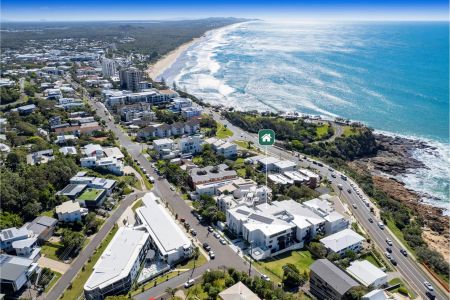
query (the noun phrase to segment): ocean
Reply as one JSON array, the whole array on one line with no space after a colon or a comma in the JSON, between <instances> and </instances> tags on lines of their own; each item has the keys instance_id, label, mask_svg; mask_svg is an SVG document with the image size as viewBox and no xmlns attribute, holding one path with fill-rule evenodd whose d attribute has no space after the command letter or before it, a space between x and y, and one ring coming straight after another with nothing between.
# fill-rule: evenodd
<instances>
[{"instance_id":1,"label":"ocean","mask_svg":"<svg viewBox=\"0 0 450 300\"><path fill-rule=\"evenodd\" d=\"M435 148L415 151L414 156L429 168L414 170L399 177L409 188L427 194L423 201L450 210L449 180L450 164L449 125L449 24L445 22L377 22L355 23L275 23L255 21L230 26L209 32L180 56L174 64L160 76L168 82L173 82L205 101L245 110L295 111L331 118L339 116L364 123L378 131L426 141Z\"/></svg>"}]
</instances>

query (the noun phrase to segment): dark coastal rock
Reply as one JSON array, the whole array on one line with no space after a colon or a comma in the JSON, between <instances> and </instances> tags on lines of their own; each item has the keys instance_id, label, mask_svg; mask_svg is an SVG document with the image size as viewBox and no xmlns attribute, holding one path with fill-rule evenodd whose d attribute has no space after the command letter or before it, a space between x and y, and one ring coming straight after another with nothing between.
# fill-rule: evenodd
<instances>
[{"instance_id":1,"label":"dark coastal rock","mask_svg":"<svg viewBox=\"0 0 450 300\"><path fill-rule=\"evenodd\" d=\"M375 134L375 138L379 149L376 156L362 159L360 160L369 164L371 169L380 171L380 172L395 176L401 174L406 173L409 169L426 168L428 167L413 157L413 152L418 149L431 149L431 147L424 142L400 137L396 137L379 134Z\"/></svg>"}]
</instances>

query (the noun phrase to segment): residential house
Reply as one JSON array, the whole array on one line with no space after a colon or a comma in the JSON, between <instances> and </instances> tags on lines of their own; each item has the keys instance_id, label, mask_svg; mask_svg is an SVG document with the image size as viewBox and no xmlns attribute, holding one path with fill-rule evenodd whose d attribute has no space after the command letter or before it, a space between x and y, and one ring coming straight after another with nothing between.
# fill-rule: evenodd
<instances>
[{"instance_id":1,"label":"residential house","mask_svg":"<svg viewBox=\"0 0 450 300\"><path fill-rule=\"evenodd\" d=\"M56 144L65 144L70 141L74 141L78 139L79 138L74 135L58 135L56 140L55 141Z\"/></svg>"},{"instance_id":2,"label":"residential house","mask_svg":"<svg viewBox=\"0 0 450 300\"><path fill-rule=\"evenodd\" d=\"M27 155L26 160L27 158L27 164L32 165L47 163L49 161L54 159L53 152L52 148L47 150L44 150L32 153Z\"/></svg>"},{"instance_id":3,"label":"residential house","mask_svg":"<svg viewBox=\"0 0 450 300\"><path fill-rule=\"evenodd\" d=\"M59 152L65 155L76 155L77 153L77 149L75 147L71 146L66 146L61 148L60 147Z\"/></svg>"},{"instance_id":4,"label":"residential house","mask_svg":"<svg viewBox=\"0 0 450 300\"><path fill-rule=\"evenodd\" d=\"M362 248L362 243L366 239L357 233L350 229L345 229L343 230L323 238L320 241L330 252L335 253L340 255L344 255L346 251L350 251L359 252Z\"/></svg>"},{"instance_id":5,"label":"residential house","mask_svg":"<svg viewBox=\"0 0 450 300\"><path fill-rule=\"evenodd\" d=\"M100 206L104 201L106 198L106 190L104 189L92 188L88 188L83 191L83 193L76 199L82 207L93 208Z\"/></svg>"},{"instance_id":6,"label":"residential house","mask_svg":"<svg viewBox=\"0 0 450 300\"><path fill-rule=\"evenodd\" d=\"M87 213L87 211L81 208L79 202L70 200L65 202L64 202L60 205L56 206L55 210L58 217L58 220L64 222L74 222L81 221L83 215Z\"/></svg>"},{"instance_id":7,"label":"residential house","mask_svg":"<svg viewBox=\"0 0 450 300\"><path fill-rule=\"evenodd\" d=\"M44 216L39 216L30 223L26 225L28 229L32 231L37 238L41 241L46 241L53 235L56 225L58 221L55 219L50 217Z\"/></svg>"},{"instance_id":8,"label":"residential house","mask_svg":"<svg viewBox=\"0 0 450 300\"><path fill-rule=\"evenodd\" d=\"M97 158L96 156L93 156L89 157L85 157L80 159L80 161L81 167L92 168L97 168L111 173L117 175L123 175L123 173L124 165L122 161L114 158L105 157L101 158Z\"/></svg>"},{"instance_id":9,"label":"residential house","mask_svg":"<svg viewBox=\"0 0 450 300\"><path fill-rule=\"evenodd\" d=\"M5 254L0 254L0 286L2 293L11 296L18 292L23 288L27 286L27 283L32 275L39 270L38 264L31 259L24 258Z\"/></svg>"},{"instance_id":10,"label":"residential house","mask_svg":"<svg viewBox=\"0 0 450 300\"><path fill-rule=\"evenodd\" d=\"M203 194L207 194L212 195L216 194L216 189L231 182L232 180L237 178L237 173L233 170L229 170L228 166L224 164L221 164L217 166L209 166L202 168L194 168L189 171L189 180L190 184L196 191L199 195Z\"/></svg>"},{"instance_id":11,"label":"residential house","mask_svg":"<svg viewBox=\"0 0 450 300\"><path fill-rule=\"evenodd\" d=\"M388 278L387 274L367 260L358 260L350 263L350 266L346 270L349 275L350 275L364 286L370 288L379 288L384 286L388 284Z\"/></svg>"},{"instance_id":12,"label":"residential house","mask_svg":"<svg viewBox=\"0 0 450 300\"><path fill-rule=\"evenodd\" d=\"M218 294L219 299L224 300L262 300L246 286L241 282L240 281L235 284L224 290Z\"/></svg>"},{"instance_id":13,"label":"residential house","mask_svg":"<svg viewBox=\"0 0 450 300\"><path fill-rule=\"evenodd\" d=\"M357 282L327 259L318 259L310 267L310 292L319 299L339 300L344 299L345 294L352 288L360 286Z\"/></svg>"}]
</instances>

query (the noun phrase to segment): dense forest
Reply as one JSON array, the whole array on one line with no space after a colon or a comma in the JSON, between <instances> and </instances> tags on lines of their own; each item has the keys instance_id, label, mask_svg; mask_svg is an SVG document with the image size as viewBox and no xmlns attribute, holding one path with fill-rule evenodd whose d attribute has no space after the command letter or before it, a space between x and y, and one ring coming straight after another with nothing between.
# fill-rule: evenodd
<instances>
[{"instance_id":1,"label":"dense forest","mask_svg":"<svg viewBox=\"0 0 450 300\"><path fill-rule=\"evenodd\" d=\"M2 23L1 48L21 49L27 40L33 40L37 42L54 39L74 38L72 39L85 38L91 40L103 41L112 43L116 43L117 48L126 52L137 52L141 54L148 55L155 59L173 50L182 44L188 42L194 38L202 36L206 31L239 22L245 21L244 19L228 18L207 18L209 19L177 21L167 21L101 22L56 22L22 23ZM123 38L134 38L134 41L123 43L118 42Z\"/></svg>"}]
</instances>

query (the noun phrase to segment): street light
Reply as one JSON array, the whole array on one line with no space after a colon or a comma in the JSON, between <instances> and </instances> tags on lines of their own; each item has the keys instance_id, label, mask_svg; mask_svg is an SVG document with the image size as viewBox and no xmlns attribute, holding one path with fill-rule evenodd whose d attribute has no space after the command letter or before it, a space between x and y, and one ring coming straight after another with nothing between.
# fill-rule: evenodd
<instances>
[{"instance_id":1,"label":"street light","mask_svg":"<svg viewBox=\"0 0 450 300\"><path fill-rule=\"evenodd\" d=\"M250 255L249 259L250 261L248 275L251 276L252 259L252 251L253 241L248 242L250 243Z\"/></svg>"}]
</instances>

